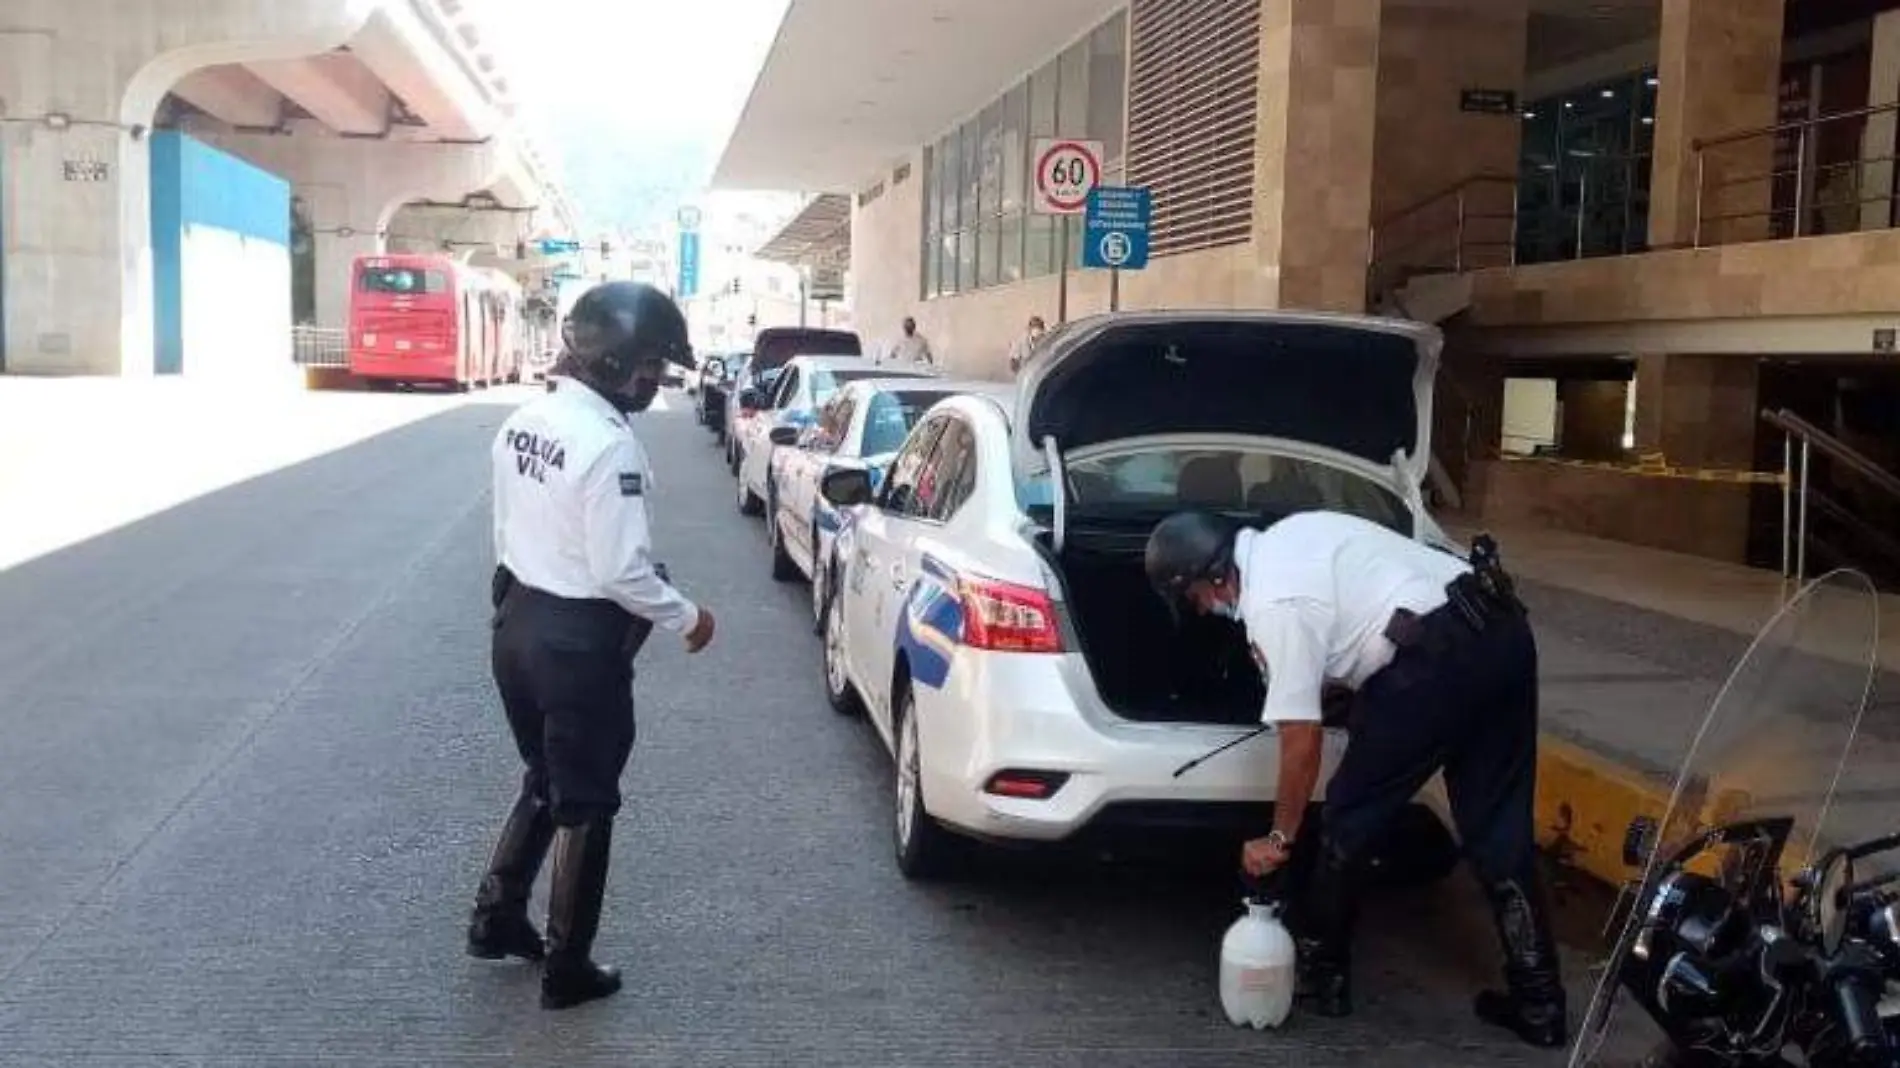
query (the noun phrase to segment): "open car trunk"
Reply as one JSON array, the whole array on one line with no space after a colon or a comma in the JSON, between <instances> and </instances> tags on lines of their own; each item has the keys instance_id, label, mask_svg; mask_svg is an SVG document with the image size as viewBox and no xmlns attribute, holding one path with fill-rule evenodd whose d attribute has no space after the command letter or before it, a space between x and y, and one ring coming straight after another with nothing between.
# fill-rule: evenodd
<instances>
[{"instance_id":1,"label":"open car trunk","mask_svg":"<svg viewBox=\"0 0 1900 1068\"><path fill-rule=\"evenodd\" d=\"M1216 617L1187 616L1177 625L1146 579L1142 560L1149 526L1073 523L1060 555L1042 543L1043 554L1059 569L1071 622L1102 699L1117 715L1133 721L1244 725L1258 725L1265 697L1263 678L1250 653L1241 624Z\"/></svg>"}]
</instances>

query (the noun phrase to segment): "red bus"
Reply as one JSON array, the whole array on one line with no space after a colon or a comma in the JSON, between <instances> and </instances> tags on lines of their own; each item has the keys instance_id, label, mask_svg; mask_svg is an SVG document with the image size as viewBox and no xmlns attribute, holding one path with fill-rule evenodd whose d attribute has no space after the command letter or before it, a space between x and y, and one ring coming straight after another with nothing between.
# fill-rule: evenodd
<instances>
[{"instance_id":1,"label":"red bus","mask_svg":"<svg viewBox=\"0 0 1900 1068\"><path fill-rule=\"evenodd\" d=\"M358 257L352 265L348 352L350 372L377 387L405 384L446 385L459 391L521 379L527 330L522 289L508 274L491 268L472 268L448 256L425 254L389 254Z\"/></svg>"}]
</instances>

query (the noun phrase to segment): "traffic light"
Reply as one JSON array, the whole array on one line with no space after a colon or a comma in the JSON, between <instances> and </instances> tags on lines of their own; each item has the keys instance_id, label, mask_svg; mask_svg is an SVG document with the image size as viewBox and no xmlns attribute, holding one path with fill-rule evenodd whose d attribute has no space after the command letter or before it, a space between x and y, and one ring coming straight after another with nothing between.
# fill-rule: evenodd
<instances>
[{"instance_id":1,"label":"traffic light","mask_svg":"<svg viewBox=\"0 0 1900 1068\"><path fill-rule=\"evenodd\" d=\"M611 245L607 240L602 240L600 247L601 256L604 258L611 258Z\"/></svg>"},{"instance_id":2,"label":"traffic light","mask_svg":"<svg viewBox=\"0 0 1900 1068\"><path fill-rule=\"evenodd\" d=\"M527 247L525 240L517 242L515 249L515 258L518 260L525 260L528 258Z\"/></svg>"},{"instance_id":3,"label":"traffic light","mask_svg":"<svg viewBox=\"0 0 1900 1068\"><path fill-rule=\"evenodd\" d=\"M740 277L734 277L730 283L730 291L732 295L736 296L741 294L742 288L742 283Z\"/></svg>"}]
</instances>

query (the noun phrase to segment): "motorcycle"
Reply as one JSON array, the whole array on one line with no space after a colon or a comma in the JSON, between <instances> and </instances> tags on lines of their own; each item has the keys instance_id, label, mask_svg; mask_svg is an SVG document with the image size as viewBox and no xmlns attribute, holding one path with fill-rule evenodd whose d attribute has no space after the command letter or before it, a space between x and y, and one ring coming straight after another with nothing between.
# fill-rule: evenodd
<instances>
[{"instance_id":1,"label":"motorcycle","mask_svg":"<svg viewBox=\"0 0 1900 1068\"><path fill-rule=\"evenodd\" d=\"M1879 601L1865 574L1848 570L1823 575L1799 591L1758 633L1692 732L1661 816L1634 822L1626 836L1624 860L1642 875L1626 887L1606 929L1619 931L1570 1054L1570 1068L1640 1065L1651 1068L1900 1068L1900 808L1892 798L1900 767L1900 717L1880 714L1870 700L1878 676Z\"/></svg>"}]
</instances>

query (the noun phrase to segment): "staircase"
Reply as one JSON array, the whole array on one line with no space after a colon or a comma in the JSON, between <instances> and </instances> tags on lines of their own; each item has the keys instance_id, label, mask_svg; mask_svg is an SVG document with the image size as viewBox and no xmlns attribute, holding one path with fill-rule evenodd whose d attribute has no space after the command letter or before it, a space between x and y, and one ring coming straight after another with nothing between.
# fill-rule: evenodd
<instances>
[{"instance_id":1,"label":"staircase","mask_svg":"<svg viewBox=\"0 0 1900 1068\"><path fill-rule=\"evenodd\" d=\"M1367 269L1367 305L1372 314L1443 325L1468 309L1473 299L1473 269L1511 265L1516 260L1516 177L1478 172L1384 219L1371 233ZM1464 507L1462 488L1474 457L1474 404L1457 383L1441 373L1428 484L1435 505L1458 510Z\"/></svg>"}]
</instances>

